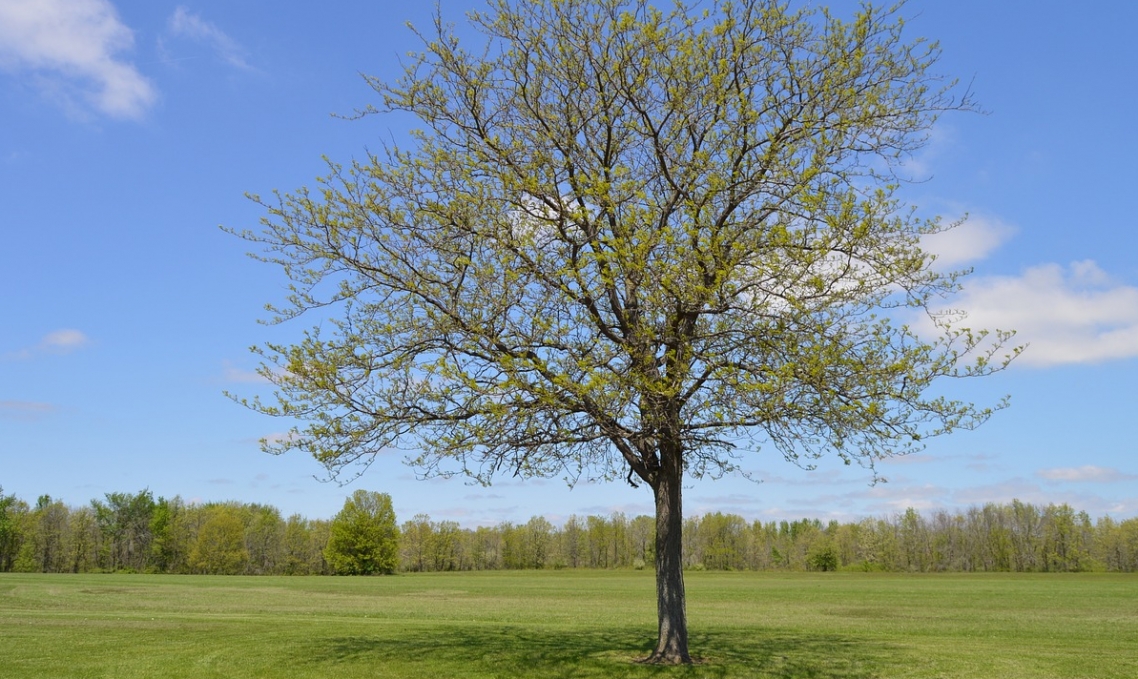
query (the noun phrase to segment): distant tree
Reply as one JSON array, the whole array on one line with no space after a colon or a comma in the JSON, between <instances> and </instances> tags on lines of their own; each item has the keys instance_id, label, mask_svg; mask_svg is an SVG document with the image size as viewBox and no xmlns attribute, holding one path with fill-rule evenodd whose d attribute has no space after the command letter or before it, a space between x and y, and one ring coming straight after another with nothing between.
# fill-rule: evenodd
<instances>
[{"instance_id":1,"label":"distant tree","mask_svg":"<svg viewBox=\"0 0 1138 679\"><path fill-rule=\"evenodd\" d=\"M30 539L25 542L19 570L42 572L65 572L67 565L66 543L70 537L68 524L70 512L68 508L63 502L52 499L48 494L38 498L35 508L31 513L28 534Z\"/></svg>"},{"instance_id":2,"label":"distant tree","mask_svg":"<svg viewBox=\"0 0 1138 679\"><path fill-rule=\"evenodd\" d=\"M105 503L94 499L91 504L98 524L102 532L105 567L111 570L131 570L140 572L144 570L151 556L151 522L156 505L152 494L148 489L135 494L116 492L105 494Z\"/></svg>"},{"instance_id":3,"label":"distant tree","mask_svg":"<svg viewBox=\"0 0 1138 679\"><path fill-rule=\"evenodd\" d=\"M524 531L522 527L508 522L502 522L495 528L501 534L501 564L504 569L525 569L525 556Z\"/></svg>"},{"instance_id":4,"label":"distant tree","mask_svg":"<svg viewBox=\"0 0 1138 679\"><path fill-rule=\"evenodd\" d=\"M906 39L897 10L864 5L849 22L809 5L795 10L780 0L674 4L660 11L644 0L490 0L490 10L470 17L491 44L469 50L441 18L398 82L371 81L387 111L408 112L420 125L411 150L390 146L345 170L334 164L319 189L268 201L264 232L245 232L294 282L280 321L317 309L321 321L296 346L266 344L262 374L278 387L275 403L247 402L258 411L306 422L265 445L268 451L306 450L335 472L397 445L422 451L413 462L430 473L466 473L484 482L500 471L519 476L617 477L648 485L655 503L658 640L650 662L689 662L682 564L682 477L732 472L741 450L767 444L800 465L826 453L866 465L919 448L928 437L983 423L992 411L928 393L940 378L990 374L1009 361L1008 334L969 330L936 311L958 287L958 276L935 268L920 239L949 226L919 218L896 198L895 162L922 145L940 112L971 107L931 70L939 55L935 43ZM935 328L917 336L909 322L927 313Z\"/></svg>"},{"instance_id":5,"label":"distant tree","mask_svg":"<svg viewBox=\"0 0 1138 679\"><path fill-rule=\"evenodd\" d=\"M245 543L245 531L238 507L234 504L229 503L209 506L205 509L207 518L199 529L190 557L190 565L195 572L216 575L236 575L245 573L249 560L249 553Z\"/></svg>"},{"instance_id":6,"label":"distant tree","mask_svg":"<svg viewBox=\"0 0 1138 679\"><path fill-rule=\"evenodd\" d=\"M83 506L71 510L69 525L70 536L68 550L68 570L73 573L88 572L98 567L98 558L99 529L94 510L89 506Z\"/></svg>"},{"instance_id":7,"label":"distant tree","mask_svg":"<svg viewBox=\"0 0 1138 679\"><path fill-rule=\"evenodd\" d=\"M589 566L595 568L608 568L614 566L611 562L609 545L612 540L612 526L605 517L589 515L586 519L586 526L589 556Z\"/></svg>"},{"instance_id":8,"label":"distant tree","mask_svg":"<svg viewBox=\"0 0 1138 679\"><path fill-rule=\"evenodd\" d=\"M699 544L700 555L699 562L709 569L727 570L741 567L741 560L744 550L746 525L740 517L733 515L725 515L719 512L706 514L701 517L694 532Z\"/></svg>"},{"instance_id":9,"label":"distant tree","mask_svg":"<svg viewBox=\"0 0 1138 679\"><path fill-rule=\"evenodd\" d=\"M311 535L308 521L298 514L288 516L285 526L282 549L284 553L281 568L282 573L288 575L305 575L311 573L310 553Z\"/></svg>"},{"instance_id":10,"label":"distant tree","mask_svg":"<svg viewBox=\"0 0 1138 679\"><path fill-rule=\"evenodd\" d=\"M23 522L23 516L28 510L27 504L14 495L4 495L0 486L0 572L7 572L13 569L24 539Z\"/></svg>"},{"instance_id":11,"label":"distant tree","mask_svg":"<svg viewBox=\"0 0 1138 679\"><path fill-rule=\"evenodd\" d=\"M824 536L813 541L807 550L806 565L808 570L815 571L837 571L839 564L839 558L837 550L829 537Z\"/></svg>"},{"instance_id":12,"label":"distant tree","mask_svg":"<svg viewBox=\"0 0 1138 679\"><path fill-rule=\"evenodd\" d=\"M434 571L444 571L459 570L462 559L462 544L460 540L461 529L458 523L453 521L442 521L433 525L432 538L430 542L430 549L432 556Z\"/></svg>"},{"instance_id":13,"label":"distant tree","mask_svg":"<svg viewBox=\"0 0 1138 679\"><path fill-rule=\"evenodd\" d=\"M278 509L270 506L253 504L246 507L246 525L245 538L250 557L250 573L255 574L268 574L275 573L283 566L284 554L283 545L286 526Z\"/></svg>"},{"instance_id":14,"label":"distant tree","mask_svg":"<svg viewBox=\"0 0 1138 679\"><path fill-rule=\"evenodd\" d=\"M186 568L189 556L191 536L186 526L186 507L180 496L172 499L159 498L155 504L150 523L151 543L151 566L156 572L174 573L181 572Z\"/></svg>"},{"instance_id":15,"label":"distant tree","mask_svg":"<svg viewBox=\"0 0 1138 679\"><path fill-rule=\"evenodd\" d=\"M523 552L522 563L524 568L542 569L551 564L550 559L551 550L553 546L553 527L548 520L541 516L534 516L521 528L523 543Z\"/></svg>"},{"instance_id":16,"label":"distant tree","mask_svg":"<svg viewBox=\"0 0 1138 679\"><path fill-rule=\"evenodd\" d=\"M331 535L324 552L326 560L336 574L350 575L392 574L399 564L399 532L390 496L386 494L357 489L345 502L344 506L331 522Z\"/></svg>"},{"instance_id":17,"label":"distant tree","mask_svg":"<svg viewBox=\"0 0 1138 679\"><path fill-rule=\"evenodd\" d=\"M310 539L309 562L309 573L326 575L333 573L325 556L325 549L331 538L331 520L316 519L309 521L308 528Z\"/></svg>"},{"instance_id":18,"label":"distant tree","mask_svg":"<svg viewBox=\"0 0 1138 679\"><path fill-rule=\"evenodd\" d=\"M479 526L472 537L472 562L475 568L482 569L497 569L503 567L503 542L501 533L493 527Z\"/></svg>"},{"instance_id":19,"label":"distant tree","mask_svg":"<svg viewBox=\"0 0 1138 679\"><path fill-rule=\"evenodd\" d=\"M402 557L402 562L407 570L421 572L428 570L432 561L431 556L431 547L434 537L434 526L428 515L420 513L415 515L403 524L400 536L400 542Z\"/></svg>"},{"instance_id":20,"label":"distant tree","mask_svg":"<svg viewBox=\"0 0 1138 679\"><path fill-rule=\"evenodd\" d=\"M629 521L628 536L631 552L631 564L649 564L653 563L654 535L655 525L652 517L640 515Z\"/></svg>"},{"instance_id":21,"label":"distant tree","mask_svg":"<svg viewBox=\"0 0 1138 679\"><path fill-rule=\"evenodd\" d=\"M574 569L587 564L588 552L587 533L579 517L571 514L560 531L562 545L560 550L565 561L564 565Z\"/></svg>"}]
</instances>

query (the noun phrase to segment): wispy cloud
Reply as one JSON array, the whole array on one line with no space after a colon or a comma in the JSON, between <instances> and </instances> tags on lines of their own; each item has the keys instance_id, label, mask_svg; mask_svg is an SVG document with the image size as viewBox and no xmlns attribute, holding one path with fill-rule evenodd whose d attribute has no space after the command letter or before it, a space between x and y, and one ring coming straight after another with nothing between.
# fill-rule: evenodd
<instances>
[{"instance_id":1,"label":"wispy cloud","mask_svg":"<svg viewBox=\"0 0 1138 679\"><path fill-rule=\"evenodd\" d=\"M257 440L258 443L264 442L272 445L289 443L295 439L296 435L291 432L279 432L275 433L271 433Z\"/></svg>"},{"instance_id":2,"label":"wispy cloud","mask_svg":"<svg viewBox=\"0 0 1138 679\"><path fill-rule=\"evenodd\" d=\"M49 354L59 355L71 353L88 345L91 341L83 332L73 329L61 329L46 334L36 345L5 354L4 358L11 360L27 360L40 355Z\"/></svg>"},{"instance_id":3,"label":"wispy cloud","mask_svg":"<svg viewBox=\"0 0 1138 679\"><path fill-rule=\"evenodd\" d=\"M68 353L87 345L89 341L88 337L81 331L73 329L61 329L47 334L40 342L39 347L42 351L54 353Z\"/></svg>"},{"instance_id":4,"label":"wispy cloud","mask_svg":"<svg viewBox=\"0 0 1138 679\"><path fill-rule=\"evenodd\" d=\"M239 368L228 361L223 361L223 380L230 383L240 383L263 384L270 382L266 378L259 374L258 372Z\"/></svg>"},{"instance_id":5,"label":"wispy cloud","mask_svg":"<svg viewBox=\"0 0 1138 679\"><path fill-rule=\"evenodd\" d=\"M992 484L960 489L953 492L950 508L960 509L969 506L977 506L989 503L998 503L1005 504L1017 499L1023 502L1043 506L1054 504L1067 504L1076 509L1086 511L1092 515L1107 513L1117 515L1132 515L1138 506L1138 498L1133 497L1127 498L1108 497L1086 492L1058 491L1053 487L1045 488L1024 479L1016 478Z\"/></svg>"},{"instance_id":6,"label":"wispy cloud","mask_svg":"<svg viewBox=\"0 0 1138 679\"><path fill-rule=\"evenodd\" d=\"M167 22L170 34L176 37L184 38L205 44L221 59L232 66L245 70L255 70L246 60L244 48L214 24L205 20L183 6L178 6Z\"/></svg>"},{"instance_id":7,"label":"wispy cloud","mask_svg":"<svg viewBox=\"0 0 1138 679\"><path fill-rule=\"evenodd\" d=\"M1085 482L1108 483L1135 480L1138 476L1122 472L1116 469L1087 465L1082 467L1072 468L1055 468L1041 470L1036 473L1039 477L1050 481L1073 482Z\"/></svg>"},{"instance_id":8,"label":"wispy cloud","mask_svg":"<svg viewBox=\"0 0 1138 679\"><path fill-rule=\"evenodd\" d=\"M9 400L0 402L0 420L21 421L33 421L41 419L51 414L57 410L56 406L47 403Z\"/></svg>"},{"instance_id":9,"label":"wispy cloud","mask_svg":"<svg viewBox=\"0 0 1138 679\"><path fill-rule=\"evenodd\" d=\"M4 0L0 5L0 68L18 74L30 74L32 83L50 97L57 98L71 111L82 111L90 105L103 114L116 118L137 119L157 100L157 90L131 63L119 56L133 47L133 32L121 22L113 5L107 0Z\"/></svg>"},{"instance_id":10,"label":"wispy cloud","mask_svg":"<svg viewBox=\"0 0 1138 679\"><path fill-rule=\"evenodd\" d=\"M925 511L942 507L949 492L948 488L931 484L887 484L876 485L866 489L853 491L842 495L830 496L833 504L850 508L861 507L862 516L900 513L909 508Z\"/></svg>"}]
</instances>

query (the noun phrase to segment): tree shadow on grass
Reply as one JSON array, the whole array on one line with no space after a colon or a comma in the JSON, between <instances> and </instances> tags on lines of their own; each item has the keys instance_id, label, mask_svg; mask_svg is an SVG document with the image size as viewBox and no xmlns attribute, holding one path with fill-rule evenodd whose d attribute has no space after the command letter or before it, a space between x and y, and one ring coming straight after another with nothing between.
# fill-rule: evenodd
<instances>
[{"instance_id":1,"label":"tree shadow on grass","mask_svg":"<svg viewBox=\"0 0 1138 679\"><path fill-rule=\"evenodd\" d=\"M650 653L652 640L641 630L554 631L510 626L486 626L478 628L437 627L419 632L397 631L367 635L314 638L304 649L296 649L303 663L325 665L333 675L335 666L355 665L388 668L392 676L535 677L611 678L628 677L696 677L714 679L757 677L776 679L871 679L899 661L887 644L834 636L736 630L693 635L690 644L697 663L688 667L661 667L635 663Z\"/></svg>"}]
</instances>

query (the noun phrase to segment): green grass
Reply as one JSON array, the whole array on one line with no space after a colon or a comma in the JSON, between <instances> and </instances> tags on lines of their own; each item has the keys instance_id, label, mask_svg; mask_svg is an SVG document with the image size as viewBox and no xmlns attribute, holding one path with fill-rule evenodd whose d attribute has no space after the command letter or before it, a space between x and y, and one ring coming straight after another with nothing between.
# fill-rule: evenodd
<instances>
[{"instance_id":1,"label":"green grass","mask_svg":"<svg viewBox=\"0 0 1138 679\"><path fill-rule=\"evenodd\" d=\"M687 579L692 652L702 661L694 667L662 668L634 664L654 642L654 583L649 572L562 571L408 575L383 578L309 578L0 574L0 678L250 678L267 679L421 677L742 677L856 679L878 677L1015 679L1138 678L1138 577L1122 575L952 575L688 573Z\"/></svg>"}]
</instances>

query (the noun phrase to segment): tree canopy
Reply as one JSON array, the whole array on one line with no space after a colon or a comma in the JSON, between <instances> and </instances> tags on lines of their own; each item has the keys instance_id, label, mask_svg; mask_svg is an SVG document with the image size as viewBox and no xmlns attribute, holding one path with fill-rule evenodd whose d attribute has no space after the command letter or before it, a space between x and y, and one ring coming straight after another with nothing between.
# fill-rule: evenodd
<instances>
[{"instance_id":1,"label":"tree canopy","mask_svg":"<svg viewBox=\"0 0 1138 679\"><path fill-rule=\"evenodd\" d=\"M264 444L269 451L306 450L335 472L398 447L425 473L465 474L487 484L494 475L622 478L650 486L656 506L656 564L660 631L653 662L689 662L681 564L682 477L735 472L749 453L770 447L801 466L828 453L873 469L876 460L918 449L928 437L978 425L993 411L930 392L939 378L987 375L1013 357L1008 333L967 329L937 310L958 287L960 274L936 270L920 239L953 226L920 216L899 201L895 167L922 144L939 113L973 106L931 70L940 52L934 42L906 39L898 10L865 6L850 20L772 0L676 4L660 10L643 0L490 0L488 11L468 16L486 42L473 50L439 17L399 79L367 78L381 100L366 112L407 111L422 125L406 147L393 143L347 166L333 164L317 191L302 190L265 202L264 230L240 235L264 248L260 258L280 265L293 284L287 302L274 309L280 322L318 310L321 322L295 344L265 344L262 374L278 387L274 402L247 401L262 412L301 420L289 436ZM912 330L923 317L933 333Z\"/></svg>"}]
</instances>

